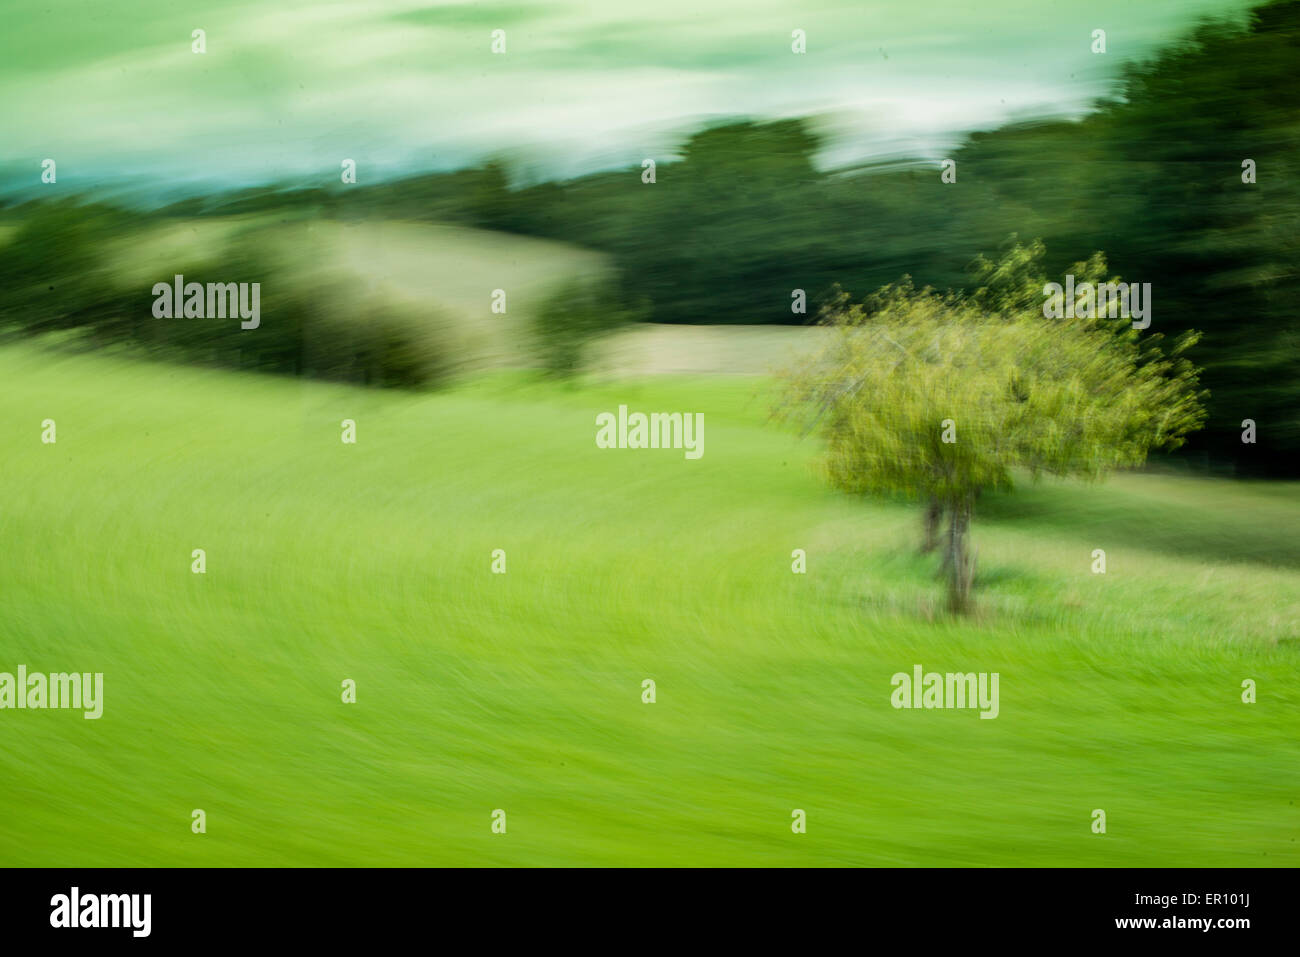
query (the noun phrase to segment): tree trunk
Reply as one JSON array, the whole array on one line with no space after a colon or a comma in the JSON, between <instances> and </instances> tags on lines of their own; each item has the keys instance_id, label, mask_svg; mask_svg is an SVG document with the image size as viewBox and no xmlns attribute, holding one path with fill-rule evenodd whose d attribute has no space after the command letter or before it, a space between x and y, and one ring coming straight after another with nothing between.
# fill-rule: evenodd
<instances>
[{"instance_id":1,"label":"tree trunk","mask_svg":"<svg viewBox=\"0 0 1300 957\"><path fill-rule=\"evenodd\" d=\"M970 591L974 573L974 561L968 550L968 531L973 505L973 497L963 496L952 501L949 506L949 525L945 550L944 563L948 576L949 610L957 615L968 611Z\"/></svg>"},{"instance_id":2,"label":"tree trunk","mask_svg":"<svg viewBox=\"0 0 1300 957\"><path fill-rule=\"evenodd\" d=\"M924 554L932 552L939 546L939 538L943 512L943 504L938 498L931 498L926 505L924 520L923 542L920 550Z\"/></svg>"}]
</instances>

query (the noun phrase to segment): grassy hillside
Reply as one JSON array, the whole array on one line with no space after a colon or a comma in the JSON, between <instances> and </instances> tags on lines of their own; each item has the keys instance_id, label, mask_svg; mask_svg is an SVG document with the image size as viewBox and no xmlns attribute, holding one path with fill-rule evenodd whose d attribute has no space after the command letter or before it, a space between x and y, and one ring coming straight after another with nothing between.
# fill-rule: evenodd
<instances>
[{"instance_id":1,"label":"grassy hillside","mask_svg":"<svg viewBox=\"0 0 1300 957\"><path fill-rule=\"evenodd\" d=\"M288 272L274 277L294 282L318 282L325 289L340 283L355 303L374 298L440 325L458 365L468 368L521 364L528 359L527 322L549 294L572 277L595 274L607 268L604 256L568 244L455 226L373 221L346 222L252 215L176 222L145 230L118 244L114 252L112 275L118 283L148 289L157 281L169 281L174 269L228 243L239 249L241 237L255 234L267 239ZM497 288L506 291L506 313L491 312L492 295ZM190 276L197 281L234 281L242 275Z\"/></svg>"},{"instance_id":2,"label":"grassy hillside","mask_svg":"<svg viewBox=\"0 0 1300 957\"><path fill-rule=\"evenodd\" d=\"M1251 485L1172 476L1129 475L1092 489L1048 484L982 503L975 530L982 574L976 618L946 620L931 562L913 555L919 518L906 504L853 500L827 491L808 467L816 449L766 425L761 380L669 378L564 389L498 376L427 397L41 351L28 345L0 348L0 670L103 671L104 717L90 722L74 711L0 711L0 865L671 864L1300 865L1300 498L1295 485ZM596 449L594 415L623 403L640 410L704 412L705 456ZM1001 715L892 709L890 676L916 664L938 671L998 671ZM808 574L791 574L791 549L807 549ZM340 443L341 419L357 420L358 444ZM58 444L40 444L42 419L57 420ZM1258 681L1258 704L1240 703L1242 679ZM1108 574L1091 574L1092 549L1107 550ZM1090 833L1092 809L1106 809L1108 834ZM808 811L808 833L791 833L791 809ZM193 548L207 549L207 574L190 573ZM190 833L191 809L207 811L207 834ZM507 575L489 572L494 548L507 550ZM508 833L490 833L494 808L507 810ZM357 704L340 702L342 679L357 681ZM657 681L658 702L641 704L642 679Z\"/></svg>"},{"instance_id":3,"label":"grassy hillside","mask_svg":"<svg viewBox=\"0 0 1300 957\"><path fill-rule=\"evenodd\" d=\"M534 365L529 323L548 296L574 278L595 276L609 269L608 257L571 244L461 226L394 221L319 220L263 214L169 220L122 235L109 250L104 281L118 288L148 292L157 281L170 281L176 270L210 259L213 250L239 250L254 236L276 255L277 272L262 277L264 297L273 294L268 282L315 283L332 291L340 290L352 306L374 299L437 326L457 368L467 370ZM641 323L619 331L594 344L589 360L598 374L622 378L651 374L760 374L787 363L792 352L813 346L820 330L799 327L760 325L694 326ZM231 272L186 276L191 281L253 281L258 263L248 263ZM18 231L19 219L0 220L0 248ZM498 288L507 292L507 313L491 312L491 295Z\"/></svg>"}]
</instances>

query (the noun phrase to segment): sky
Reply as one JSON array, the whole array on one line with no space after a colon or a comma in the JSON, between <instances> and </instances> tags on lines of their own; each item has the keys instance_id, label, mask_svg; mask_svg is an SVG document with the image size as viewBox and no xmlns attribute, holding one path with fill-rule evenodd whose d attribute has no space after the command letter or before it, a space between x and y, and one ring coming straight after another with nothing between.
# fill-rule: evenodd
<instances>
[{"instance_id":1,"label":"sky","mask_svg":"<svg viewBox=\"0 0 1300 957\"><path fill-rule=\"evenodd\" d=\"M723 118L813 116L830 141L820 160L825 167L890 157L939 158L967 132L1022 118L1077 115L1111 89L1124 61L1146 56L1208 15L1238 17L1251 4L1229 0L975 0L936 3L901 0L609 0L599 3L435 3L428 0L366 0L362 2L114 0L5 0L0 39L0 176L8 184L39 184L42 159L55 158L60 183L144 182L162 189L203 189L279 181L338 182L342 159L356 160L359 182L507 157L526 178L554 178L668 158L690 131ZM1107 53L1091 52L1093 29L1106 30ZM806 31L806 54L790 51L794 29ZM493 30L505 30L506 53L491 52ZM193 30L206 33L206 54L191 52Z\"/></svg>"}]
</instances>

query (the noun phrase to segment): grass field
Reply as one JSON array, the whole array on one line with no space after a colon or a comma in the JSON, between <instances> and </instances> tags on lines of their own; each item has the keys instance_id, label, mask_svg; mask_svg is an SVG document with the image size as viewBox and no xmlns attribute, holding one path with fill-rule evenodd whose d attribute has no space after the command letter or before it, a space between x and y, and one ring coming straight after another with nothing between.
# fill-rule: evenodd
<instances>
[{"instance_id":1,"label":"grass field","mask_svg":"<svg viewBox=\"0 0 1300 957\"><path fill-rule=\"evenodd\" d=\"M1294 483L1261 485L1167 475L1122 475L1099 487L1046 484L982 501L974 531L980 557L977 616L947 619L932 561L914 554L920 519L906 503L854 500L827 490L809 467L817 449L767 425L763 379L663 377L566 389L503 373L432 395L399 394L8 346L0 350L0 670L104 672L104 716L95 722L74 711L0 711L0 865L1300 865L1300 491ZM623 403L640 410L704 412L705 456L596 449L594 415ZM918 664L929 670L1000 673L1000 717L981 721L973 710L893 710L890 676ZM807 549L807 575L790 573L793 548ZM340 442L341 419L357 421L357 445ZM192 549L207 550L207 574L190 573ZM1106 549L1108 573L1091 574L1093 548ZM792 809L807 810L807 834L791 833ZM40 443L44 418L57 420L57 444ZM190 833L193 808L207 812L207 834ZM357 681L357 704L340 701L342 679ZM1258 682L1258 703L1241 703L1244 678ZM490 573L495 548L507 550L507 574ZM657 703L641 703L642 679L657 681ZM507 834L490 831L495 808L508 812ZM1107 834L1090 831L1095 808L1107 812Z\"/></svg>"}]
</instances>

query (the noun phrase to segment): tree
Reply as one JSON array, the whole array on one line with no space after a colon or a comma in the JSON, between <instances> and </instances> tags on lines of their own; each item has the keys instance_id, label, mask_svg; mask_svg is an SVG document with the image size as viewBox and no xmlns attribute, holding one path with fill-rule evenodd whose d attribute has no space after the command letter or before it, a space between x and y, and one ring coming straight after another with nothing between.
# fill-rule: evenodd
<instances>
[{"instance_id":1,"label":"tree","mask_svg":"<svg viewBox=\"0 0 1300 957\"><path fill-rule=\"evenodd\" d=\"M980 208L980 236L997 223L1007 224L992 236L1028 226L1059 250L1104 248L1118 272L1154 282L1158 298L1153 323L1170 336L1194 327L1200 337L1191 358L1202 368L1201 381L1211 392L1205 427L1188 442L1188 450L1244 473L1296 473L1300 450L1300 316L1293 305L1300 296L1300 112L1300 1L1278 0L1204 23L1144 61L1128 63L1114 92L1081 121L1030 122L974 135L956 155L959 166L994 186L996 197ZM1242 444L1242 419L1260 422L1258 444Z\"/></svg>"},{"instance_id":2,"label":"tree","mask_svg":"<svg viewBox=\"0 0 1300 957\"><path fill-rule=\"evenodd\" d=\"M539 357L547 373L558 378L570 378L582 370L589 344L621 326L638 320L644 312L644 306L629 306L613 276L601 275L570 280L547 298L532 318L531 329Z\"/></svg>"},{"instance_id":3,"label":"tree","mask_svg":"<svg viewBox=\"0 0 1300 957\"><path fill-rule=\"evenodd\" d=\"M104 288L111 279L105 251L120 232L131 225L134 217L108 207L68 200L33 203L19 210L20 224L0 256L0 330L11 325L29 335L77 327L105 301Z\"/></svg>"},{"instance_id":4,"label":"tree","mask_svg":"<svg viewBox=\"0 0 1300 957\"><path fill-rule=\"evenodd\" d=\"M1014 246L1001 260L976 262L974 291L960 295L915 288L907 277L857 304L841 289L822 312L822 323L839 331L830 345L791 370L777 416L797 419L826 437L825 475L833 485L849 493L900 493L926 501L928 524L947 514L944 561L951 611L966 611L975 567L966 541L976 499L984 489L1012 489L1015 473L1068 475L1096 481L1115 468L1141 465L1152 448L1174 448L1204 419L1195 368L1181 355L1196 339L1186 333L1165 356L1158 336L1140 336L1127 319L1090 316L1057 319L1044 317L1044 281L1037 268L1044 251L1038 243ZM1105 261L1100 254L1072 268L1077 284L1105 281Z\"/></svg>"}]
</instances>

